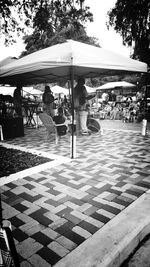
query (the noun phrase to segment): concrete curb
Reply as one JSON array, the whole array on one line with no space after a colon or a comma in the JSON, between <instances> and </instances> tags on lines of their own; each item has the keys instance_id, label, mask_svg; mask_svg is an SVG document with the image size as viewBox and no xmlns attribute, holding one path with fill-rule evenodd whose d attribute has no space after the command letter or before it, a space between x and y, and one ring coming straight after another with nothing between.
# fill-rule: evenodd
<instances>
[{"instance_id":1,"label":"concrete curb","mask_svg":"<svg viewBox=\"0 0 150 267\"><path fill-rule=\"evenodd\" d=\"M144 194L129 206L122 211L122 212L109 222L97 232L90 238L88 239L56 264L55 267L114 267L118 267L124 262L146 235L150 233L150 215L149 211L150 203L150 190Z\"/></svg>"}]
</instances>

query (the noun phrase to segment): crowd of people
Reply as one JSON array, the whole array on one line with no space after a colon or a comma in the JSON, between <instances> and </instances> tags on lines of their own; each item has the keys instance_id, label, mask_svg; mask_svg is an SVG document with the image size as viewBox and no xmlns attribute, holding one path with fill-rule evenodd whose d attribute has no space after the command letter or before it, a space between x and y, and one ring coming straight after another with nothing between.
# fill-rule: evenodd
<instances>
[{"instance_id":1,"label":"crowd of people","mask_svg":"<svg viewBox=\"0 0 150 267\"><path fill-rule=\"evenodd\" d=\"M117 120L121 120L124 122L137 122L141 120L142 119L143 107L143 102L141 101L133 101L131 97L129 97L126 101L122 102L115 102L99 103L98 108L97 110L100 115L102 111L102 117L100 118L105 119Z\"/></svg>"}]
</instances>

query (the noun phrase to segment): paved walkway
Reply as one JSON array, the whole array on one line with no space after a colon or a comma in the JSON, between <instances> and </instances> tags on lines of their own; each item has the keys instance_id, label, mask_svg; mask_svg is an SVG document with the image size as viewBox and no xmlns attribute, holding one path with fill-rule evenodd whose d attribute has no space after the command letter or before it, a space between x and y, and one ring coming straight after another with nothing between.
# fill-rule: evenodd
<instances>
[{"instance_id":1,"label":"paved walkway","mask_svg":"<svg viewBox=\"0 0 150 267\"><path fill-rule=\"evenodd\" d=\"M1 186L0 191L2 194L4 213L4 218L11 221L17 249L22 267L40 266L41 267L53 266L57 263L61 264L61 260L72 251L89 239L114 218L133 203L141 196L150 189L150 158L149 151L150 147L149 130L147 136L141 136L141 124L125 124L120 121L107 121L105 120L101 122L103 130L103 135L97 134L93 134L89 136L81 136L77 137L77 158L56 167L52 166L43 171L38 172ZM47 141L44 126L37 129L26 129L24 137L18 138L4 142L6 143L62 156L68 159L70 156L70 136L65 136L60 140L58 145Z\"/></svg>"}]
</instances>

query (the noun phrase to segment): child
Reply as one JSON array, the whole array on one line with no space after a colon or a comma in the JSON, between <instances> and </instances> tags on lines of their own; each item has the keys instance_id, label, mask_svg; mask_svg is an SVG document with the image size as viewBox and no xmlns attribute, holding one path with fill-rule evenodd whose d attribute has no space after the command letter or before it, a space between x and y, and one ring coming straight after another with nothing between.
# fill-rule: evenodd
<instances>
[{"instance_id":1,"label":"child","mask_svg":"<svg viewBox=\"0 0 150 267\"><path fill-rule=\"evenodd\" d=\"M63 115L63 111L62 107L59 107L58 110L58 115L53 117L53 119L56 125L57 124L63 124L65 121L65 117ZM66 125L62 125L62 126L57 127L57 132L59 136L65 135L67 131L67 127Z\"/></svg>"},{"instance_id":2,"label":"child","mask_svg":"<svg viewBox=\"0 0 150 267\"><path fill-rule=\"evenodd\" d=\"M129 122L130 112L129 114L129 109L126 107L127 108L123 108L123 122L125 123Z\"/></svg>"}]
</instances>

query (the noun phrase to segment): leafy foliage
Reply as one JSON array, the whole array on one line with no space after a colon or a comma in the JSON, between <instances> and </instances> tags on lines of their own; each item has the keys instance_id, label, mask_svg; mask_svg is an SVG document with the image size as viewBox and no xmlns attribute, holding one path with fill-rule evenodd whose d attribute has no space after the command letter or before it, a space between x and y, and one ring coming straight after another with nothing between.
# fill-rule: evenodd
<instances>
[{"instance_id":1,"label":"leafy foliage","mask_svg":"<svg viewBox=\"0 0 150 267\"><path fill-rule=\"evenodd\" d=\"M38 48L34 44L34 42L39 41L37 46L40 47L43 42L44 48L49 42L49 38L52 38L56 34L60 33L66 29L67 33L69 26L78 32L83 26L87 21L93 22L93 16L88 7L84 5L85 0L27 0L0 0L1 28L0 27L1 32L5 37L5 44L8 45L13 42L15 42L15 34L25 34L25 29L32 29L32 35L26 36L25 40L27 44L27 48L32 52Z\"/></svg>"},{"instance_id":2,"label":"leafy foliage","mask_svg":"<svg viewBox=\"0 0 150 267\"><path fill-rule=\"evenodd\" d=\"M108 16L109 20L107 23L108 27L108 29L111 25L117 33L120 33L123 39L123 44L127 44L129 46L134 46L134 50L133 57L134 58L138 59L147 63L150 65L150 47L149 49L150 43L150 4L149 0L131 0L133 1L127 0L117 0L117 1L114 8L113 8L108 12Z\"/></svg>"},{"instance_id":3,"label":"leafy foliage","mask_svg":"<svg viewBox=\"0 0 150 267\"><path fill-rule=\"evenodd\" d=\"M62 0L56 1L50 1L45 7L41 6L33 20L33 26L34 30L32 34L24 36L24 42L26 45L26 50L20 55L22 56L26 55L41 49L66 41L68 39L72 39L92 44L99 46L98 40L96 38L87 36L86 32L85 25L87 21L93 21L93 15L89 11L89 7L83 7L84 0L80 1Z\"/></svg>"}]
</instances>

